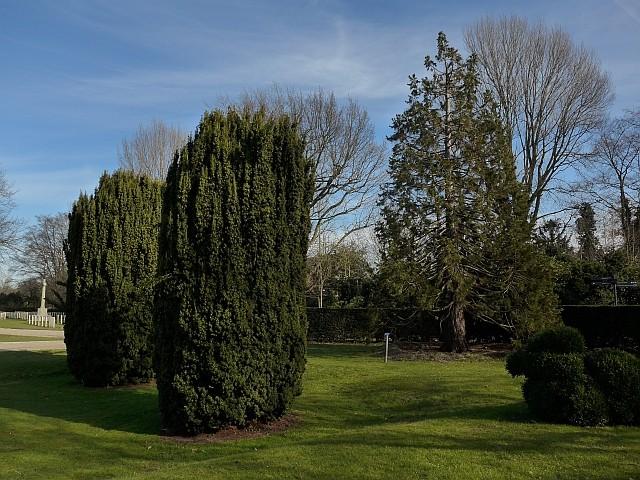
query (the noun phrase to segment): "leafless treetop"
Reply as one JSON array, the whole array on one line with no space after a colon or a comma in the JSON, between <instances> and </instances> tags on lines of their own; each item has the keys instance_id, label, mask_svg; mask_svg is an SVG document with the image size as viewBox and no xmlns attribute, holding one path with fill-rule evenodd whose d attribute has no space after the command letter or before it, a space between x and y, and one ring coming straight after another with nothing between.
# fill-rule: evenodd
<instances>
[{"instance_id":1,"label":"leafless treetop","mask_svg":"<svg viewBox=\"0 0 640 480\"><path fill-rule=\"evenodd\" d=\"M4 258L8 250L14 248L19 237L19 225L17 220L11 215L15 205L13 199L14 192L4 172L0 170L0 259Z\"/></svg>"},{"instance_id":2,"label":"leafless treetop","mask_svg":"<svg viewBox=\"0 0 640 480\"><path fill-rule=\"evenodd\" d=\"M119 163L122 168L151 176L151 177L164 180L176 150L183 146L187 139L187 135L179 128L167 125L159 120L155 120L147 126L140 125L135 133L131 138L123 140L118 152Z\"/></svg>"},{"instance_id":3,"label":"leafless treetop","mask_svg":"<svg viewBox=\"0 0 640 480\"><path fill-rule=\"evenodd\" d=\"M374 127L365 109L354 100L348 99L343 103L339 103L333 94L320 89L309 93L276 87L247 93L237 102L222 100L223 105L256 110L262 108L271 113L289 114L298 124L306 145L305 153L315 167L315 191L311 207L312 229L310 240L311 245L323 234L331 233L338 242L354 232L370 226L374 220L379 186L385 177L386 147L375 140Z\"/></svg>"},{"instance_id":4,"label":"leafless treetop","mask_svg":"<svg viewBox=\"0 0 640 480\"><path fill-rule=\"evenodd\" d=\"M521 18L511 17L497 20L486 18L472 25L465 33L466 43L471 52L477 55L483 80L499 103L503 117L512 130L514 138L514 152L518 159L520 177L530 193L530 218L534 223L539 216L543 194L550 189L557 174L569 167L579 158L592 133L600 124L612 99L611 81L592 52L583 46L574 44L567 33L558 28L549 28L541 23L531 24Z\"/></svg>"}]
</instances>

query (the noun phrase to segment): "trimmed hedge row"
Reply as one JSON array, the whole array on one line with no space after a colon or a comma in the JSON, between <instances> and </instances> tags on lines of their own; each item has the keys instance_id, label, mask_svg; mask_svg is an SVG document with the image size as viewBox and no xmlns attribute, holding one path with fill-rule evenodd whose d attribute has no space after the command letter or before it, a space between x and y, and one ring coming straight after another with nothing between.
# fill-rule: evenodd
<instances>
[{"instance_id":1,"label":"trimmed hedge row","mask_svg":"<svg viewBox=\"0 0 640 480\"><path fill-rule=\"evenodd\" d=\"M584 337L589 348L598 348L611 347L640 351L640 306L636 305L612 306L604 306L564 306L561 313L562 320L565 325L578 329Z\"/></svg>"},{"instance_id":2,"label":"trimmed hedge row","mask_svg":"<svg viewBox=\"0 0 640 480\"><path fill-rule=\"evenodd\" d=\"M432 312L427 310L413 309L383 308L307 308L308 326L308 340L319 342L370 342L383 340L385 332L390 332L397 339L402 340L428 342L439 338L441 333L439 318ZM510 341L510 333L495 325L480 321L467 320L467 335L469 343L476 343L502 341Z\"/></svg>"},{"instance_id":3,"label":"trimmed hedge row","mask_svg":"<svg viewBox=\"0 0 640 480\"><path fill-rule=\"evenodd\" d=\"M440 337L439 320L433 312L427 310L383 308L307 308L309 324L308 337L309 341L328 342L366 342L382 340L384 332L391 332L397 339L427 342ZM562 312L562 319L564 324L578 329L584 337L589 348L617 347L627 350L640 350L640 306L564 306ZM468 319L467 324L468 340L473 343L500 341L509 342L512 338L512 334L496 325Z\"/></svg>"}]
</instances>

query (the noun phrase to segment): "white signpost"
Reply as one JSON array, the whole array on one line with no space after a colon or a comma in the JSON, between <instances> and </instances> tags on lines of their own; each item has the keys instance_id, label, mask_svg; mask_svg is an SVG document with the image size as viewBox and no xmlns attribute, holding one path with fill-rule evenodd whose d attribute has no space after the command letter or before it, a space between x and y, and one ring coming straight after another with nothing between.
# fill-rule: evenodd
<instances>
[{"instance_id":1,"label":"white signpost","mask_svg":"<svg viewBox=\"0 0 640 480\"><path fill-rule=\"evenodd\" d=\"M391 334L392 333L384 333L385 345L385 363L389 362L388 361L389 340Z\"/></svg>"}]
</instances>

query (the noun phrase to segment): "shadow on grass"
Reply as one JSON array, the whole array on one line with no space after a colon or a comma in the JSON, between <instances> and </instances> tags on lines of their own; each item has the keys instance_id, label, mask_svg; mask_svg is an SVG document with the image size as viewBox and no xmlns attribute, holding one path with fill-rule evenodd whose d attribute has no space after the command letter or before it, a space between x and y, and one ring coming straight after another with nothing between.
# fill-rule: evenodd
<instances>
[{"instance_id":1,"label":"shadow on grass","mask_svg":"<svg viewBox=\"0 0 640 480\"><path fill-rule=\"evenodd\" d=\"M295 410L302 413L302 425L286 434L230 443L201 445L179 444L147 436L129 437L118 432L155 435L159 430L156 390L152 387L89 389L76 384L68 372L64 354L27 352L0 352L0 407L14 410L5 420L0 413L0 434L4 424L20 435L3 435L0 445L0 458L21 468L38 468L39 478L60 478L60 472L75 472L74 478L122 478L144 469L149 479L157 472L164 478L208 477L208 471L232 478L266 478L290 477L332 479L338 470L344 478L364 478L358 466L364 461L379 465L378 459L388 455L388 462L396 467L394 475L403 468L414 470L425 467L424 478L432 478L422 458L453 465L448 478L480 478L473 469L479 466L497 473L490 478L531 478L531 468L538 478L636 478L640 441L639 428L584 428L544 424L533 425L519 391L519 384L507 375L501 362L407 362L385 365L370 357L370 347L342 345L311 347L304 394L296 401ZM73 426L57 424L15 412L21 412L88 425L117 432L106 434Z\"/></svg>"},{"instance_id":2,"label":"shadow on grass","mask_svg":"<svg viewBox=\"0 0 640 480\"><path fill-rule=\"evenodd\" d=\"M512 385L486 385L487 379L471 374L461 378L454 375L446 376L437 375L409 376L399 376L381 380L369 380L351 384L343 394L361 399L366 403L365 410L369 412L380 412L390 421L401 423L432 419L480 419L507 422L529 422L533 420L520 393L514 398ZM374 396L374 392L385 392L380 394Z\"/></svg>"},{"instance_id":3,"label":"shadow on grass","mask_svg":"<svg viewBox=\"0 0 640 480\"><path fill-rule=\"evenodd\" d=\"M101 388L86 388L76 382L68 371L64 354L45 352L0 352L0 407L6 408L46 417L56 418L72 422L82 423L108 430L117 430L142 434L157 434L160 430L160 425L155 386L144 385L133 387Z\"/></svg>"}]
</instances>

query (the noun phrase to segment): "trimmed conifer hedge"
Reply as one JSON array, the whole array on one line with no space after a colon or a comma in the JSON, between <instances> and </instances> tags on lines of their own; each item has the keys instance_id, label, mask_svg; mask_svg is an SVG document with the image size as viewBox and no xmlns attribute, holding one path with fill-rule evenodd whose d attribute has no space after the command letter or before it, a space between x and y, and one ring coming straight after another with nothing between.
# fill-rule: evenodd
<instances>
[{"instance_id":1,"label":"trimmed conifer hedge","mask_svg":"<svg viewBox=\"0 0 640 480\"><path fill-rule=\"evenodd\" d=\"M613 347L633 351L640 352L640 305L573 305L562 307L561 317L564 324L578 329L585 338L587 345L591 348Z\"/></svg>"},{"instance_id":2,"label":"trimmed conifer hedge","mask_svg":"<svg viewBox=\"0 0 640 480\"><path fill-rule=\"evenodd\" d=\"M227 114L217 111L205 113L194 136L174 160L169 170L163 208L160 241L159 274L161 278L156 294L156 314L157 336L156 361L161 418L164 430L178 434L193 434L216 430L227 425L243 425L251 421L271 419L282 415L301 390L301 378L304 370L307 321L305 310L305 259L310 226L309 207L314 184L310 165L303 155L303 142L295 125L286 117L269 117L263 113L238 113L231 110Z\"/></svg>"},{"instance_id":3,"label":"trimmed conifer hedge","mask_svg":"<svg viewBox=\"0 0 640 480\"><path fill-rule=\"evenodd\" d=\"M309 341L324 342L370 342L383 340L385 332L389 332L396 340L426 342L439 339L441 335L440 321L435 312L423 309L393 308L317 308L307 307L309 324L308 337ZM472 343L495 342L506 342L510 341L512 333L494 324L483 321L467 319L467 342Z\"/></svg>"},{"instance_id":4,"label":"trimmed conifer hedge","mask_svg":"<svg viewBox=\"0 0 640 480\"><path fill-rule=\"evenodd\" d=\"M130 172L118 171L111 175L104 173L93 196L82 194L74 204L70 215L69 230L65 250L68 268L67 317L65 325L68 364L72 374L86 386L101 386L145 382L153 376L152 363L153 339L153 291L157 260L158 238L163 183Z\"/></svg>"},{"instance_id":5,"label":"trimmed conifer hedge","mask_svg":"<svg viewBox=\"0 0 640 480\"><path fill-rule=\"evenodd\" d=\"M382 340L384 332L391 332L397 339L417 341L427 341L438 338L440 334L439 320L435 312L421 309L379 308L316 308L308 307L309 327L309 340L323 342L361 342ZM564 325L574 327L580 331L590 348L614 347L632 351L640 352L640 306L588 306L563 306L561 315ZM467 319L467 340L471 343L493 342L497 341L508 342L512 340L513 333L491 323Z\"/></svg>"}]
</instances>

